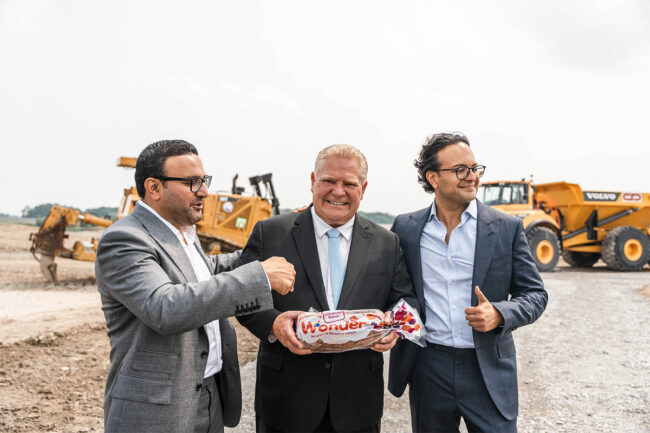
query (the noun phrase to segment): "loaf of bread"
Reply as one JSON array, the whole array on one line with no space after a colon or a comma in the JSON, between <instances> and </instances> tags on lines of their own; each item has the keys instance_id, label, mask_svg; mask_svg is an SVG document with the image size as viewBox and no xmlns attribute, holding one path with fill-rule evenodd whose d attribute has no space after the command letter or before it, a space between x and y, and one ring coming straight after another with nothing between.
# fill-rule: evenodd
<instances>
[{"instance_id":1,"label":"loaf of bread","mask_svg":"<svg viewBox=\"0 0 650 433\"><path fill-rule=\"evenodd\" d=\"M368 348L393 331L401 338L406 339L420 346L425 346L424 338L425 330L417 310L409 305L404 299L400 299L391 311L390 325L384 322L384 313L375 309L353 310L339 310L319 312L313 311L301 313L298 317L295 324L296 337L302 342L304 347L310 349L316 353L334 353Z\"/></svg>"},{"instance_id":2,"label":"loaf of bread","mask_svg":"<svg viewBox=\"0 0 650 433\"><path fill-rule=\"evenodd\" d=\"M384 315L380 310L369 309L367 310L339 310L320 312L306 312L299 315L296 321L296 335L305 347L316 353L334 353L368 348L382 338L390 333L391 329L384 326Z\"/></svg>"}]
</instances>

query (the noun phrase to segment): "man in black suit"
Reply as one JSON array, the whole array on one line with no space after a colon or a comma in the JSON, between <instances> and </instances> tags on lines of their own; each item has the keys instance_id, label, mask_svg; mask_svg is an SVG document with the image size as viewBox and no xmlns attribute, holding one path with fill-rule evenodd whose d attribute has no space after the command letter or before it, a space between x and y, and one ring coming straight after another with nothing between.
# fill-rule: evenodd
<instances>
[{"instance_id":1,"label":"man in black suit","mask_svg":"<svg viewBox=\"0 0 650 433\"><path fill-rule=\"evenodd\" d=\"M274 308L240 318L240 322L260 339L257 367L256 400L257 432L379 432L383 407L383 352L394 346L397 337L393 332L369 349L332 354L317 354L303 348L294 332L294 319L303 311L313 308L319 311L341 309L370 309L390 310L401 297L417 308L415 296L396 235L356 214L366 187L367 163L362 153L350 145L334 145L321 150L310 178L314 205L299 213L283 215L258 222L241 256L240 263L281 255L296 267L295 290L284 297L273 295Z\"/></svg>"},{"instance_id":2,"label":"man in black suit","mask_svg":"<svg viewBox=\"0 0 650 433\"><path fill-rule=\"evenodd\" d=\"M478 183L486 167L478 165L466 137L458 133L434 134L424 145L415 163L419 173L419 181L427 192L435 192L435 199L428 208L396 217L392 230L398 234L420 303L425 311L426 348L399 342L391 353L388 387L391 393L400 397L408 382L413 432L457 432L461 416L471 432L515 432L518 409L516 356L512 332L518 327L532 323L543 313L547 303L547 294L530 252L521 220L486 206L476 199Z\"/></svg>"}]
</instances>

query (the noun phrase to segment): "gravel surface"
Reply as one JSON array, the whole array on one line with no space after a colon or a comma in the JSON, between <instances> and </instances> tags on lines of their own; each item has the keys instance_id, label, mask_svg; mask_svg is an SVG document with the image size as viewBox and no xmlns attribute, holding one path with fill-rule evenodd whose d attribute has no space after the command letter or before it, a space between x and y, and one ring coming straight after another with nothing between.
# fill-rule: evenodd
<instances>
[{"instance_id":1,"label":"gravel surface","mask_svg":"<svg viewBox=\"0 0 650 433\"><path fill-rule=\"evenodd\" d=\"M650 272L622 273L596 268L592 270L579 272L568 269L563 272L547 273L543 275L549 294L549 304L545 313L537 323L515 332L518 345L520 404L521 409L519 423L521 432L650 432L650 329L649 300L638 291L650 284Z\"/></svg>"}]
</instances>

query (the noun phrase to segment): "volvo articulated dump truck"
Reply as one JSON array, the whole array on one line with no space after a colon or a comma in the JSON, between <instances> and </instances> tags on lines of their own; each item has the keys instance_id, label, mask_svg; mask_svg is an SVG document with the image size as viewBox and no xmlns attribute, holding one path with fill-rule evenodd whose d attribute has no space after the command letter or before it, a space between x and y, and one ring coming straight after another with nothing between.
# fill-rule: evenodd
<instances>
[{"instance_id":1,"label":"volvo articulated dump truck","mask_svg":"<svg viewBox=\"0 0 650 433\"><path fill-rule=\"evenodd\" d=\"M574 267L590 267L601 258L609 268L622 271L638 271L647 263L650 257L650 193L628 192L583 191L579 185L563 182L536 184L526 180L516 181L497 181L483 183L480 187L479 198L483 203L522 219L536 264L540 271L550 271L555 267L561 254L567 263Z\"/></svg>"}]
</instances>

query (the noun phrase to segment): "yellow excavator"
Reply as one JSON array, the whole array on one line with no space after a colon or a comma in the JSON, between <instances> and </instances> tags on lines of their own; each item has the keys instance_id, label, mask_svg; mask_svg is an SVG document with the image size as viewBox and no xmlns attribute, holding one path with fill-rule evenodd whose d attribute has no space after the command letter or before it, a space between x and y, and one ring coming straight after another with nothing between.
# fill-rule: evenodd
<instances>
[{"instance_id":1,"label":"yellow excavator","mask_svg":"<svg viewBox=\"0 0 650 433\"><path fill-rule=\"evenodd\" d=\"M226 192L211 193L203 200L203 218L196 224L198 237L205 252L209 254L216 254L224 252L231 252L244 247L255 224L260 220L279 214L279 202L273 186L271 173L250 177L249 181L253 189L253 193L246 193L244 187L237 186L238 174L234 177L230 193ZM68 226L74 226L81 223L104 227L110 226L115 220L100 217L71 208L62 206L53 206L37 232L30 234L31 245L30 251L39 263L41 271L46 279L51 282L57 282L57 270L56 257L86 261L95 261L98 239L93 237L90 241L76 241L71 249L64 246L64 240L69 236L65 233ZM123 218L132 212L139 197L135 187L125 188L120 205L116 213L116 219ZM116 166L130 168L135 168L136 158L128 157L120 157Z\"/></svg>"},{"instance_id":2,"label":"yellow excavator","mask_svg":"<svg viewBox=\"0 0 650 433\"><path fill-rule=\"evenodd\" d=\"M639 271L650 261L650 193L633 192L583 191L579 185L565 182L558 182L535 184L530 180L523 179L519 181L497 181L485 182L480 185L478 197L483 203L522 219L530 247L538 269L542 271L552 271L561 255L570 266L580 268L591 267L601 258L610 269L624 271Z\"/></svg>"}]
</instances>

